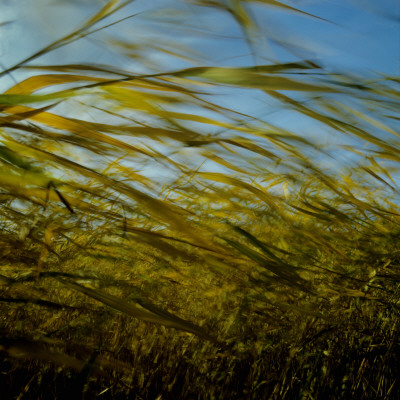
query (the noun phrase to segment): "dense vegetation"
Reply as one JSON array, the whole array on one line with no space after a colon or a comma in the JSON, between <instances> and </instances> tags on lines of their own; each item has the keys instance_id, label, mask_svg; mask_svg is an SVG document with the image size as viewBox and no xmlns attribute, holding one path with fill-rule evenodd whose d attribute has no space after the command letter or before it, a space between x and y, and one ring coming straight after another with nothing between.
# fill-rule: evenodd
<instances>
[{"instance_id":1,"label":"dense vegetation","mask_svg":"<svg viewBox=\"0 0 400 400\"><path fill-rule=\"evenodd\" d=\"M379 75L366 77L334 72L314 60L295 58L261 62L260 41L266 34L253 18L258 7L303 15L307 14L278 1L196 1L186 8L178 1L176 13L129 15L129 21L142 18L153 27L164 24L175 33L158 41L141 36L110 35L103 45L125 56L126 64L68 63L42 63L55 51L61 54L67 46L125 23L134 2L109 1L80 27L0 73L1 78L16 79L0 96L0 241L1 367L0 382L2 398L199 399L367 399L400 398L399 326L400 222L397 181L400 157L398 77ZM206 56L183 42L179 29L191 34L190 20L204 12L232 20L249 55L248 65L204 60ZM297 121L309 121L310 133L270 123L269 109L285 110L294 127ZM240 108L254 95L266 102L265 110L257 115ZM155 53L160 64L151 63ZM213 44L219 39L211 32Z\"/></svg>"}]
</instances>

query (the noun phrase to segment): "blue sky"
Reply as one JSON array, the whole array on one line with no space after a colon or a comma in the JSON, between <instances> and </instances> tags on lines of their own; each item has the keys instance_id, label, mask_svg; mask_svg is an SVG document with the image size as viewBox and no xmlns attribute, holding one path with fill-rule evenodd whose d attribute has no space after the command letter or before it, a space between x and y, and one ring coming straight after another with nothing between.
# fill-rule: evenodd
<instances>
[{"instance_id":1,"label":"blue sky","mask_svg":"<svg viewBox=\"0 0 400 400\"><path fill-rule=\"evenodd\" d=\"M303 47L303 53L298 55L320 60L327 68L343 68L365 73L370 70L394 74L400 74L400 3L396 0L379 0L379 8L374 0L320 0L316 1L294 1L286 3L329 21L327 22L292 12L283 12L276 8L253 3L248 8L257 21L267 43L257 47L263 57L283 61L295 57L276 46L276 39L283 40L290 47ZM67 60L91 61L95 59L104 63L112 63L111 54L104 41L106 34L137 35L141 41L151 37L159 40L173 38L198 50L203 57L201 61L226 65L249 64L252 60L242 34L232 18L214 8L198 7L187 2L174 0L148 1L139 0L132 3L110 19L110 22L131 14L145 12L89 39L71 45L62 49L63 58ZM82 22L105 2L98 0L71 1L53 0L20 0L16 1L3 1L0 5L0 22L10 22L0 27L0 52L2 63L8 67L28 56L50 41L67 33Z\"/></svg>"},{"instance_id":2,"label":"blue sky","mask_svg":"<svg viewBox=\"0 0 400 400\"><path fill-rule=\"evenodd\" d=\"M69 45L35 60L32 64L60 64L93 62L112 65L139 73L174 70L195 65L238 66L250 65L255 61L250 48L233 17L214 8L199 7L188 1L166 0L136 0L103 23L107 24L132 14L137 15L108 29ZM255 19L259 28L257 41L253 44L259 63L284 62L311 59L322 65L327 71L339 71L364 76L373 76L376 72L400 76L400 2L396 0L371 0L295 0L285 3L317 16L321 19L264 5L260 2L246 3L250 13ZM29 56L54 40L74 30L106 2L101 0L65 1L61 0L9 1L0 2L0 22L10 22L0 26L0 68L9 67ZM333 137L321 136L321 126L304 117L285 110L260 91L241 90L224 87L217 91L220 104L267 120L272 123L294 130L299 134L315 138L324 143ZM136 59L125 57L110 44L110 40L115 38L138 44L148 50ZM11 76L6 75L0 78L0 90L4 90L30 73L16 70ZM167 55L162 49L173 49L176 43L181 54L189 56L191 62Z\"/></svg>"}]
</instances>

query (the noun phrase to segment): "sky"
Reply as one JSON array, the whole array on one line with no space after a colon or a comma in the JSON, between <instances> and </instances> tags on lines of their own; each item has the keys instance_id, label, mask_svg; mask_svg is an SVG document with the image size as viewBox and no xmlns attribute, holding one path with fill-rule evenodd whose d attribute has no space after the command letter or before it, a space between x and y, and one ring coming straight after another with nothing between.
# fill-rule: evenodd
<instances>
[{"instance_id":1,"label":"sky","mask_svg":"<svg viewBox=\"0 0 400 400\"><path fill-rule=\"evenodd\" d=\"M297 57L277 45L278 40L288 48L304 48L296 55L321 61L328 68L340 68L364 73L375 71L396 75L400 75L400 3L396 0L380 0L379 5L373 0L313 0L286 2L322 19L318 19L297 13L282 11L275 7L264 6L257 2L249 3L248 9L257 22L260 33L260 43L257 47L262 59L273 59L283 61ZM60 51L63 58L69 61L95 60L101 63L115 63L115 54L105 41L105 37L113 35L125 36L138 43L150 40L165 47L171 39L178 40L182 46L190 46L186 51L197 50L201 56L199 62L207 61L215 65L245 65L253 62L248 47L243 39L243 34L231 17L215 8L199 7L188 2L175 0L139 0L133 2L110 18L110 22L129 15L138 14L105 31L66 47L36 62L59 61ZM2 65L8 67L25 58L51 41L71 31L97 10L104 2L100 0L69 1L61 0L22 0L16 1L4 0L0 4L0 39L0 53ZM154 52L153 59L167 64L165 54ZM175 59L174 64L179 65L179 60Z\"/></svg>"},{"instance_id":2,"label":"sky","mask_svg":"<svg viewBox=\"0 0 400 400\"><path fill-rule=\"evenodd\" d=\"M231 15L216 8L200 7L193 1L163 0L136 0L105 21L103 25L131 16L118 24L34 60L31 64L63 64L93 62L112 65L137 73L164 72L197 65L226 66L246 66L254 63L265 64L296 61L303 59L313 60L329 71L343 72L361 76L374 76L378 74L400 76L400 2L396 0L300 0L286 1L285 4L301 9L304 14L283 10L265 5L262 1L246 3L247 9L256 22L254 29L256 40L250 44L244 38L244 33ZM104 0L18 0L3 0L0 5L0 69L8 68L23 60L53 41L74 30L104 4ZM329 139L321 136L321 126L302 116L286 110L260 92L219 87L215 95L221 105L265 119L269 122L311 137L318 137L323 142ZM15 71L0 78L0 90L4 90L26 77L29 72ZM129 57L125 57L123 49L114 44L119 40L135 44ZM180 57L172 57L165 51L175 51Z\"/></svg>"}]
</instances>

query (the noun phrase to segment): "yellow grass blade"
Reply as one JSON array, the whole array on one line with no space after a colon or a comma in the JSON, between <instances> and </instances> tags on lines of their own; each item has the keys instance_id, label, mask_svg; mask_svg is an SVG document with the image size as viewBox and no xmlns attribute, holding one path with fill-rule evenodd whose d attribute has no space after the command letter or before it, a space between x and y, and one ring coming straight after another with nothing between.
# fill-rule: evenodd
<instances>
[{"instance_id":1,"label":"yellow grass blade","mask_svg":"<svg viewBox=\"0 0 400 400\"><path fill-rule=\"evenodd\" d=\"M106 294L98 290L94 290L83 286L74 282L58 278L58 280L68 287L81 292L88 296L93 298L105 304L106 305L133 317L141 320L166 326L192 333L204 339L217 343L216 339L206 333L201 327L197 326L190 322L173 315L160 310L156 307L152 307L154 312L149 311L134 304L125 301L112 295Z\"/></svg>"}]
</instances>

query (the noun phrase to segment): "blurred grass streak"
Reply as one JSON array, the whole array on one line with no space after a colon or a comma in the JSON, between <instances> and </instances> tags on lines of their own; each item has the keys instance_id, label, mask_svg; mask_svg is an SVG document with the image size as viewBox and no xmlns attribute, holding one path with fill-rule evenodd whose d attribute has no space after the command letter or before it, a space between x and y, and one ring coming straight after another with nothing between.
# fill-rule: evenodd
<instances>
[{"instance_id":1,"label":"blurred grass streak","mask_svg":"<svg viewBox=\"0 0 400 400\"><path fill-rule=\"evenodd\" d=\"M183 58L194 66L142 74L113 65L79 64L46 65L44 55L100 30L99 21L109 27L109 18L129 2L110 1L79 28L4 71L0 76L23 70L28 76L0 95L0 196L1 292L2 316L0 347L3 354L1 382L9 388L7 395L21 398L25 392L41 393L41 382L54 386L57 396L62 398L62 388L73 386L79 395L124 398L130 393L141 398L225 398L395 398L399 396L397 338L400 221L397 184L400 163L398 77L364 78L331 72L308 59L243 67L198 65L197 53L185 52L178 40L165 47L139 38L112 38L113 50L131 49L132 60L153 51ZM321 130L321 141L288 128L271 124L267 115L248 114L222 105L217 96L228 88L247 101L245 93L257 92L315 123ZM199 6L218 8L238 23L255 61L258 30L247 1L200 1L191 2L194 14ZM302 14L301 10L277 1L258 1L267 5ZM23 388L17 385L33 373ZM23 366L18 359L30 360Z\"/></svg>"}]
</instances>

